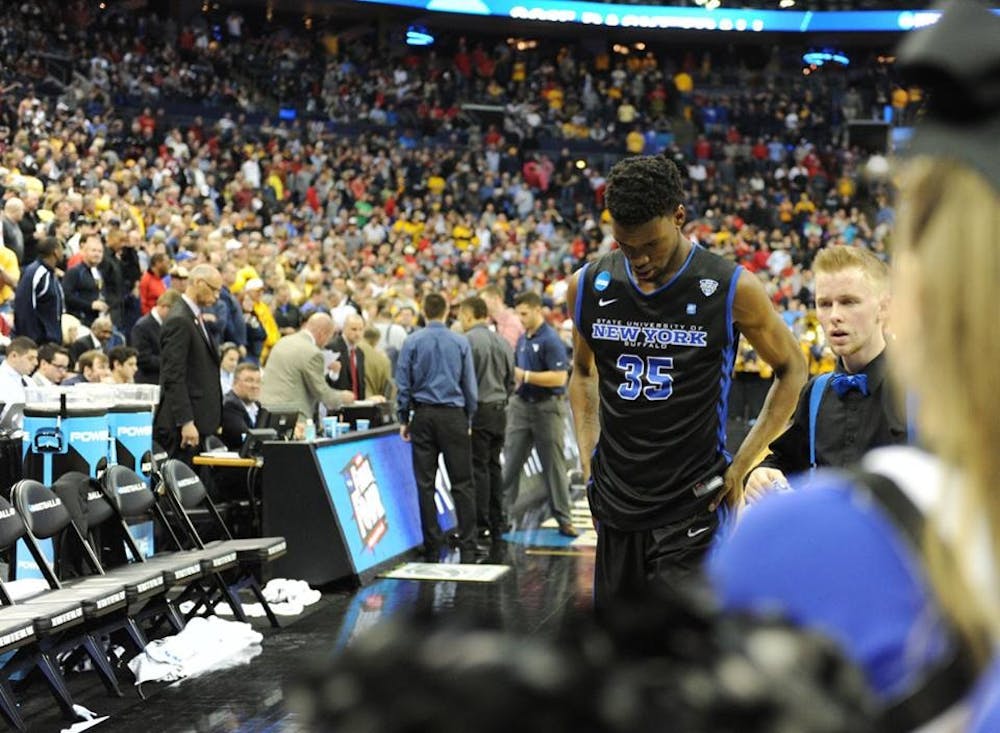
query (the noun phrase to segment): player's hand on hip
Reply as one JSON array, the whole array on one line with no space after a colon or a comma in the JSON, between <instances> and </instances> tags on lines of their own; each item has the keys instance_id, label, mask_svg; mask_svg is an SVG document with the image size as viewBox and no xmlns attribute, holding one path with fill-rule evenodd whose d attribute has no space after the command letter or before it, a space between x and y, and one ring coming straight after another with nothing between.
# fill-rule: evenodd
<instances>
[{"instance_id":1,"label":"player's hand on hip","mask_svg":"<svg viewBox=\"0 0 1000 733\"><path fill-rule=\"evenodd\" d=\"M747 472L746 468L734 461L728 468L724 476L724 484L722 489L713 500L709 508L710 511L716 511L724 502L734 509L738 509L743 504L743 480Z\"/></svg>"},{"instance_id":2,"label":"player's hand on hip","mask_svg":"<svg viewBox=\"0 0 1000 733\"><path fill-rule=\"evenodd\" d=\"M745 499L748 504L754 503L770 493L787 488L788 484L786 477L780 470L766 467L760 467L755 469L750 473L746 484Z\"/></svg>"}]
</instances>

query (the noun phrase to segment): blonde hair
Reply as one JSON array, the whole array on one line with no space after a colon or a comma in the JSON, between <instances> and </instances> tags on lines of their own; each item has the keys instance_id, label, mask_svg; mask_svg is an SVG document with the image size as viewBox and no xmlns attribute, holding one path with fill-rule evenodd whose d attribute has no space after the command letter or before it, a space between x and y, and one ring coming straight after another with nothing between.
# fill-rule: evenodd
<instances>
[{"instance_id":1,"label":"blonde hair","mask_svg":"<svg viewBox=\"0 0 1000 733\"><path fill-rule=\"evenodd\" d=\"M922 438L946 463L962 471L962 486L946 498L956 508L958 538L976 537L985 522L994 573L1000 571L1000 504L994 493L1000 470L1000 403L997 394L996 366L1000 361L1000 330L996 325L997 287L1000 277L1000 195L981 176L963 165L942 159L918 158L908 165L901 178L903 193L896 240L894 285L908 326L899 330L902 357L895 366L919 395L918 418ZM946 547L932 517L926 542L928 567L939 601L984 658L989 654L991 641L1000 638L1000 598L985 598L968 575L978 543L962 539Z\"/></svg>"},{"instance_id":2,"label":"blonde hair","mask_svg":"<svg viewBox=\"0 0 1000 733\"><path fill-rule=\"evenodd\" d=\"M888 290L889 284L889 270L886 264L866 248L853 246L830 246L819 251L813 261L812 268L814 274L833 274L849 269L857 268L861 271L877 293L882 293Z\"/></svg>"}]
</instances>

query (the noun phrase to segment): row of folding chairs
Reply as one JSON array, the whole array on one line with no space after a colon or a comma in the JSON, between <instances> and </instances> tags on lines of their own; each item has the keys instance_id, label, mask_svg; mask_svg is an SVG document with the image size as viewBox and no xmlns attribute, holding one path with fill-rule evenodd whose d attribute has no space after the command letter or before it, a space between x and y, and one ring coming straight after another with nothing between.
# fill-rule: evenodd
<instances>
[{"instance_id":1,"label":"row of folding chairs","mask_svg":"<svg viewBox=\"0 0 1000 733\"><path fill-rule=\"evenodd\" d=\"M149 635L166 626L178 633L192 615L213 613L216 603L227 603L236 619L247 621L239 591L247 588L263 607L272 626L280 626L260 587L267 564L287 551L284 537L234 539L198 476L184 463L170 459L158 467L153 488L128 467L111 466L98 481L77 473L61 477L51 488L32 480L21 480L12 487L10 502L0 497L0 549L11 552L22 538L46 582L47 590L16 600L0 580L0 655L9 656L0 673L0 714L16 730L27 730L9 679L38 669L66 718L75 719L74 705L61 668L88 656L110 695L121 695L114 667L102 641L113 633L128 643L135 654L143 652ZM168 540L170 548L145 558L129 529L131 524L152 520L159 536ZM124 544L123 564L108 568L100 546ZM205 541L192 518L193 513L209 519L220 539ZM58 569L41 547L45 539L57 546ZM179 611L187 600L192 602L186 615Z\"/></svg>"}]
</instances>

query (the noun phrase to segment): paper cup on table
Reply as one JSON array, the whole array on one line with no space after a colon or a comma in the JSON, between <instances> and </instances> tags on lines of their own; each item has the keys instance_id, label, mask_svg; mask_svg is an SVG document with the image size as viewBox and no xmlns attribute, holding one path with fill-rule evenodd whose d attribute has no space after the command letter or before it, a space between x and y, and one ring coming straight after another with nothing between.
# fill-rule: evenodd
<instances>
[{"instance_id":1,"label":"paper cup on table","mask_svg":"<svg viewBox=\"0 0 1000 733\"><path fill-rule=\"evenodd\" d=\"M323 422L323 429L325 437L333 437L337 435L337 417L324 417Z\"/></svg>"},{"instance_id":2,"label":"paper cup on table","mask_svg":"<svg viewBox=\"0 0 1000 733\"><path fill-rule=\"evenodd\" d=\"M356 431L367 431L370 427L370 419L357 418L356 421Z\"/></svg>"},{"instance_id":3,"label":"paper cup on table","mask_svg":"<svg viewBox=\"0 0 1000 733\"><path fill-rule=\"evenodd\" d=\"M347 435L350 431L350 422L338 422L336 427L337 429L337 435Z\"/></svg>"}]
</instances>

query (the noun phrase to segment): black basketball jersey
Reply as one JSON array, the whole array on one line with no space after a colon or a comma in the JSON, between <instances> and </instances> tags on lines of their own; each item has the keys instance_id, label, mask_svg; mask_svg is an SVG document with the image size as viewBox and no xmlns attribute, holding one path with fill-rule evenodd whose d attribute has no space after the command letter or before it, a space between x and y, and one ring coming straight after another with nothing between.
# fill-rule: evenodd
<instances>
[{"instance_id":1,"label":"black basketball jersey","mask_svg":"<svg viewBox=\"0 0 1000 733\"><path fill-rule=\"evenodd\" d=\"M695 245L681 269L669 282L650 293L640 291L624 254L616 250L585 266L578 281L575 315L577 326L593 351L599 376L601 433L592 461L591 508L597 519L621 530L651 529L690 516L713 497L695 497L690 486L711 472L724 470L730 459L725 450L727 401L738 335L731 314L740 267Z\"/></svg>"}]
</instances>

